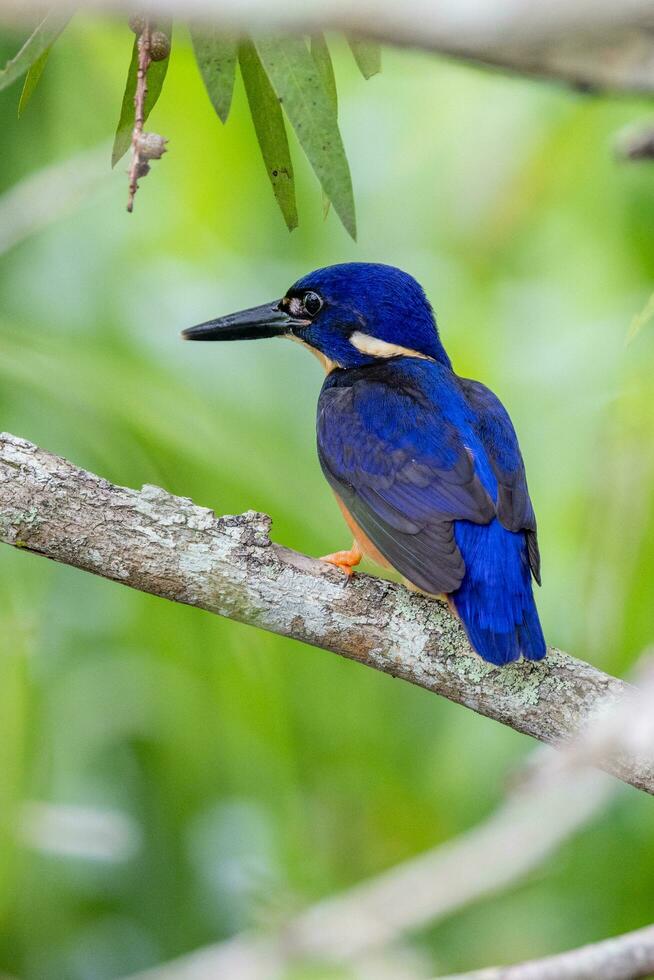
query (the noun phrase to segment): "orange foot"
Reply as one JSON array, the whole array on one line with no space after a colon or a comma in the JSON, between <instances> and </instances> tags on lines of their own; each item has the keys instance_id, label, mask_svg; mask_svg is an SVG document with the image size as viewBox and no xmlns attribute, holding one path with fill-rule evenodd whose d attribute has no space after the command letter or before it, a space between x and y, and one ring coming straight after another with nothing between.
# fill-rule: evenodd
<instances>
[{"instance_id":1,"label":"orange foot","mask_svg":"<svg viewBox=\"0 0 654 980\"><path fill-rule=\"evenodd\" d=\"M333 565L339 568L345 573L348 578L352 577L354 573L354 567L358 565L361 561L363 556L355 540L351 549L336 552L321 557L320 560Z\"/></svg>"}]
</instances>

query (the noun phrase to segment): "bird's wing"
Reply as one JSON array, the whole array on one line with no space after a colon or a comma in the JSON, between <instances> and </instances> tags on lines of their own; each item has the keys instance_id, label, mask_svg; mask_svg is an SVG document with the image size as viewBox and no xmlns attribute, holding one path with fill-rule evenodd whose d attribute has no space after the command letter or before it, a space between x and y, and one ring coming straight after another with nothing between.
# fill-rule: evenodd
<instances>
[{"instance_id":1,"label":"bird's wing","mask_svg":"<svg viewBox=\"0 0 654 980\"><path fill-rule=\"evenodd\" d=\"M441 416L437 406L409 384L392 386L368 378L337 386L326 383L320 395L317 430L319 458L326 478L361 529L393 567L417 587L434 594L456 591L464 576L465 564L454 538L453 521L458 519L487 524L495 515L494 505L475 471L474 460L457 429Z\"/></svg>"},{"instance_id":2,"label":"bird's wing","mask_svg":"<svg viewBox=\"0 0 654 980\"><path fill-rule=\"evenodd\" d=\"M535 580L541 585L540 566L540 556L538 547L536 518L528 490L525 469L516 434L508 413L496 395L480 382L467 379L459 379L466 398L473 411L475 418L474 428L483 446L498 483L497 516L503 526L514 532L525 531L530 567Z\"/></svg>"}]
</instances>

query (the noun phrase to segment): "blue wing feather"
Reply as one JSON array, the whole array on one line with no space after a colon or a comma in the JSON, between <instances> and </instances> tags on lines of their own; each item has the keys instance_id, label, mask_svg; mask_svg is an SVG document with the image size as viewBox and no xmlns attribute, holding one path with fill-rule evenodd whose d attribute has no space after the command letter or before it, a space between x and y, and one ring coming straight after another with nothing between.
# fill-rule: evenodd
<instances>
[{"instance_id":1,"label":"blue wing feather","mask_svg":"<svg viewBox=\"0 0 654 980\"><path fill-rule=\"evenodd\" d=\"M512 531L525 531L530 568L536 581L541 585L540 558L537 539L535 514L529 495L524 464L513 425L507 411L494 393L480 382L461 378L459 382L465 397L474 412L475 420L474 425L487 454L498 484L497 515L501 525Z\"/></svg>"},{"instance_id":2,"label":"blue wing feather","mask_svg":"<svg viewBox=\"0 0 654 980\"><path fill-rule=\"evenodd\" d=\"M422 387L423 376L412 371L412 361L402 370L397 363L331 373L323 386L318 407L318 454L326 477L359 524L391 564L415 585L431 593L452 592L463 582L465 564L454 539L453 518L463 518L475 523L487 523L494 515L494 505L477 472L472 453L467 449L457 428Z\"/></svg>"},{"instance_id":3,"label":"blue wing feather","mask_svg":"<svg viewBox=\"0 0 654 980\"><path fill-rule=\"evenodd\" d=\"M399 358L359 369L332 372L324 383L318 406L318 452L324 474L361 528L393 567L417 587L433 594L450 593L476 650L492 663L507 663L521 654L538 660L546 651L532 595L529 565L538 579L538 556L535 521L518 444L509 416L495 395L479 383L457 378L446 365L409 358Z\"/></svg>"}]
</instances>

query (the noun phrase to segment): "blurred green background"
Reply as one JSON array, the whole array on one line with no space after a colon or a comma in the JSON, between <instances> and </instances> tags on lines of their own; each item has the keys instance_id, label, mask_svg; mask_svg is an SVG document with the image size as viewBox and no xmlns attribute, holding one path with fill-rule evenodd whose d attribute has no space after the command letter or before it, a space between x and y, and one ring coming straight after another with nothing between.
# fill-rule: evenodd
<instances>
[{"instance_id":1,"label":"blurred green background","mask_svg":"<svg viewBox=\"0 0 654 980\"><path fill-rule=\"evenodd\" d=\"M363 83L343 41L334 40L341 126L352 169L360 234L354 245L332 213L323 223L319 188L294 140L301 226L289 236L267 184L240 83L226 128L213 116L183 29L177 30L167 83L149 124L170 138L169 152L142 183L133 216L127 216L125 164L109 172L110 141L117 120L133 36L123 24L78 16L54 50L39 88L20 122L15 117L20 84L0 94L2 193L30 174L80 153L66 175L54 174L41 197L29 191L18 208L3 207L1 233L21 240L0 255L0 425L123 485L156 483L226 514L257 508L273 515L275 540L315 555L348 545L349 539L314 452L314 409L321 378L319 365L297 346L272 342L207 350L178 342L182 326L281 295L302 272L345 259L398 264L422 281L435 307L444 340L458 372L484 380L503 397L519 432L539 521L545 585L537 597L549 642L622 675L652 639L652 564L654 560L654 323L625 346L630 321L647 301L654 283L654 165L617 165L611 152L615 131L652 110L645 101L580 95L552 85L501 76L408 51L385 50L383 74ZM532 747L527 739L432 695L333 656L3 548L0 552L0 967L30 980L110 980L259 924L264 926L473 826L496 807L515 768ZM647 924L654 910L654 838L651 800L625 789L615 804L527 881L411 937L432 974L538 956ZM0 55L12 55L20 38L4 33ZM69 194L78 201L44 221Z\"/></svg>"}]
</instances>

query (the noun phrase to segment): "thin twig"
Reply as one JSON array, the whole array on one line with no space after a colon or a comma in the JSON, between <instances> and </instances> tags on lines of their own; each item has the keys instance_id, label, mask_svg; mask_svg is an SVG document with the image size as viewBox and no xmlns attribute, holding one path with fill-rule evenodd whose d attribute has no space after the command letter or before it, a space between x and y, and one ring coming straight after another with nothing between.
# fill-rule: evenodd
<instances>
[{"instance_id":1,"label":"thin twig","mask_svg":"<svg viewBox=\"0 0 654 980\"><path fill-rule=\"evenodd\" d=\"M440 978L440 980L636 980L650 976L654 971L654 926L651 925L622 935L557 955L506 967L494 967Z\"/></svg>"},{"instance_id":2,"label":"thin twig","mask_svg":"<svg viewBox=\"0 0 654 980\"><path fill-rule=\"evenodd\" d=\"M135 112L135 121L132 134L131 149L132 156L129 172L129 190L127 208L128 213L133 211L134 198L138 188L138 180L144 173L144 168L148 166L147 162L141 158L140 139L143 130L145 110L145 101L148 89L147 84L147 73L151 63L150 50L151 29L150 21L146 19L141 33L137 42L139 54L136 86L134 98Z\"/></svg>"}]
</instances>

